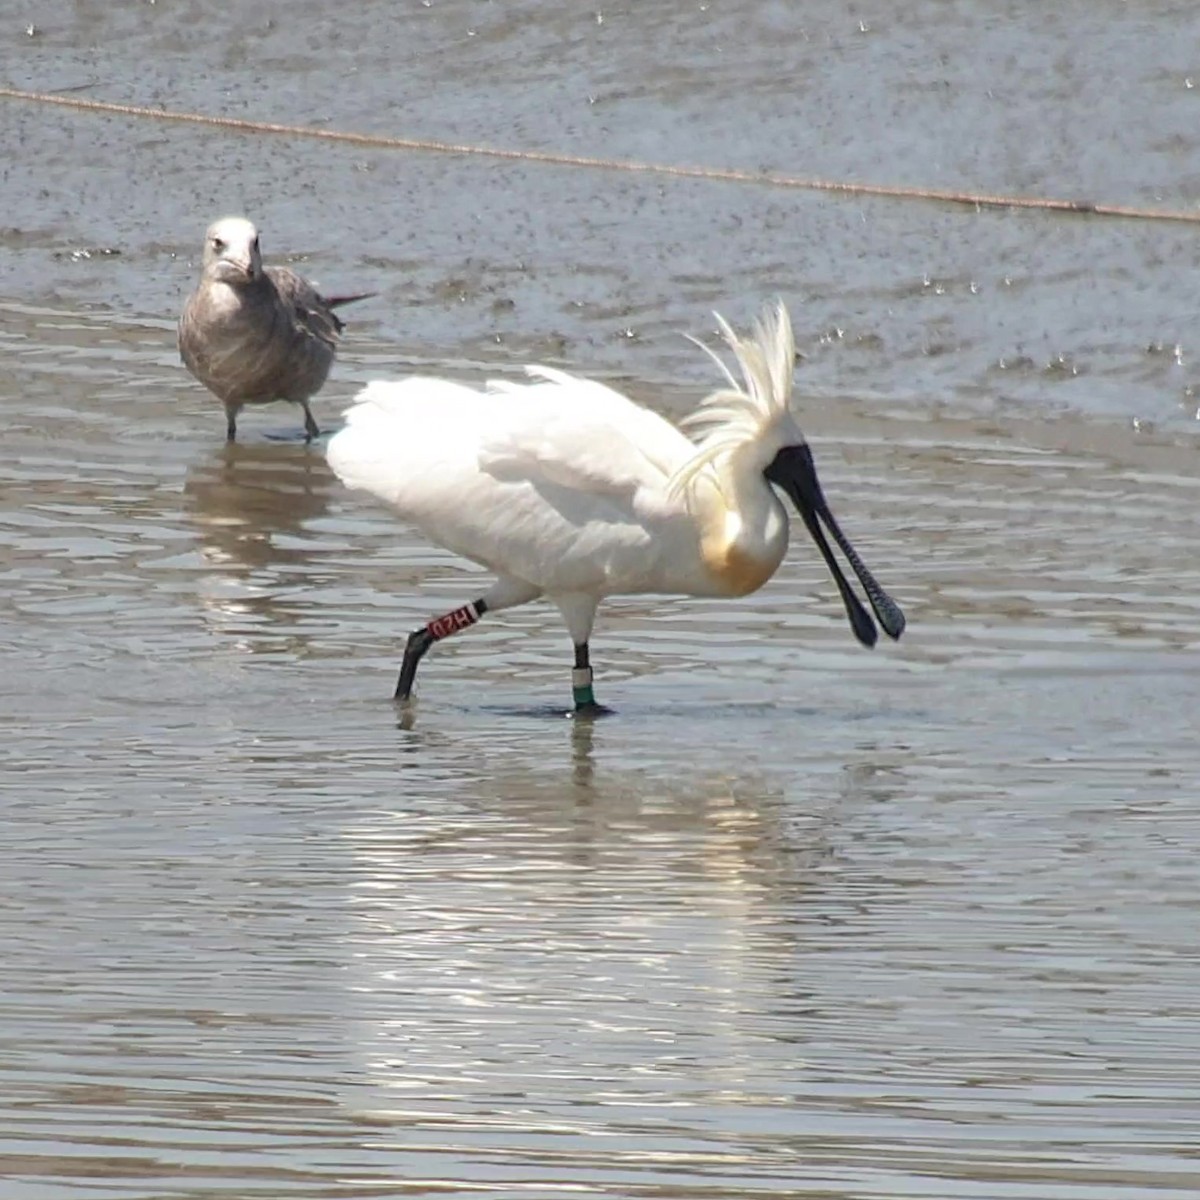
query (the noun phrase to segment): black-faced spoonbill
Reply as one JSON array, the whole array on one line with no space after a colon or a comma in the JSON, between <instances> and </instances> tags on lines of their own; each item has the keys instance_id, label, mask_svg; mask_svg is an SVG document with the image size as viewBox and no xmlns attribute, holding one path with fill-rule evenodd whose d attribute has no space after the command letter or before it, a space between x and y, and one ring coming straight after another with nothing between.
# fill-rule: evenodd
<instances>
[{"instance_id":1,"label":"black-faced spoonbill","mask_svg":"<svg viewBox=\"0 0 1200 1200\"><path fill-rule=\"evenodd\" d=\"M237 414L243 406L285 400L303 406L307 439L320 435L308 402L326 381L344 325L333 310L338 306L368 297L369 292L326 299L303 277L285 267L263 267L257 229L249 220L230 216L213 223L206 232L199 285L186 301L178 326L179 352L190 373L221 400L227 416L227 440L235 441Z\"/></svg>"},{"instance_id":2,"label":"black-faced spoonbill","mask_svg":"<svg viewBox=\"0 0 1200 1200\"><path fill-rule=\"evenodd\" d=\"M409 699L420 659L436 641L474 624L481 616L545 596L559 608L574 644L573 692L576 711L597 712L588 644L598 603L609 595L648 593L733 597L751 594L775 574L788 544L788 518L775 488L790 497L833 575L857 639L868 647L877 641L876 626L845 578L821 527L823 522L858 577L882 628L893 639L904 630L904 615L863 564L828 509L805 438L789 409L795 353L790 319L782 303L756 323L752 336L740 339L719 316L720 328L742 371L741 384L714 353L726 385L703 400L685 425L698 432L694 442L661 417L602 384L543 367L528 367L531 383L490 382L481 390L443 379L417 377L369 383L346 414L348 423L328 444L328 461L345 484L378 496L435 543L490 569L498 579L480 598L432 621L408 636L395 698Z\"/></svg>"}]
</instances>

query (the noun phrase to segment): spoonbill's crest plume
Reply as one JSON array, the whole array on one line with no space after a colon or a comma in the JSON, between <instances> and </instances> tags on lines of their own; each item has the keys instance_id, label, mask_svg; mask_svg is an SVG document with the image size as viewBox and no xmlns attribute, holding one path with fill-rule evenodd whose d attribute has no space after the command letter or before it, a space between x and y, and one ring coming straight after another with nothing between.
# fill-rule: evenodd
<instances>
[{"instance_id":1,"label":"spoonbill's crest plume","mask_svg":"<svg viewBox=\"0 0 1200 1200\"><path fill-rule=\"evenodd\" d=\"M755 321L752 337L741 339L720 314L714 314L723 339L732 351L741 370L743 383L739 382L722 359L698 338L688 337L711 358L728 382L728 387L713 392L681 423L685 429L700 435L697 452L675 472L667 487L672 496L687 496L688 486L698 474L722 457L749 449L763 471L780 448L805 440L790 410L795 354L794 336L787 310L781 302Z\"/></svg>"},{"instance_id":2,"label":"spoonbill's crest plume","mask_svg":"<svg viewBox=\"0 0 1200 1200\"><path fill-rule=\"evenodd\" d=\"M904 615L861 561L829 510L807 444L789 407L795 352L789 315L781 304L764 314L748 337L740 337L718 316L721 332L741 371L741 381L716 357L726 385L702 401L686 424L697 440L604 384L546 368L529 368L529 382L487 383L483 390L445 379L419 377L369 383L346 414L347 424L328 444L329 463L347 486L372 492L433 541L493 571L497 580L478 599L430 622L409 635L395 695L408 701L419 663L434 642L475 623L483 615L545 596L559 608L574 644L573 692L577 711L597 713L588 645L598 605L607 595L647 593L735 597L757 590L775 573L788 543L788 520L776 488L791 498L834 578L856 637L868 647L877 641L877 627L848 582L824 535L827 528L863 587L881 626L894 639L904 631Z\"/></svg>"},{"instance_id":3,"label":"spoonbill's crest plume","mask_svg":"<svg viewBox=\"0 0 1200 1200\"><path fill-rule=\"evenodd\" d=\"M367 293L326 298L313 285L287 267L263 267L257 228L243 217L227 217L213 223L206 232L199 285L186 301L178 326L179 351L188 370L221 401L226 411L228 440L235 440L237 416L243 406L287 400L304 408L306 435L310 440L320 434L308 400L325 384L344 325L333 309L371 294Z\"/></svg>"}]
</instances>

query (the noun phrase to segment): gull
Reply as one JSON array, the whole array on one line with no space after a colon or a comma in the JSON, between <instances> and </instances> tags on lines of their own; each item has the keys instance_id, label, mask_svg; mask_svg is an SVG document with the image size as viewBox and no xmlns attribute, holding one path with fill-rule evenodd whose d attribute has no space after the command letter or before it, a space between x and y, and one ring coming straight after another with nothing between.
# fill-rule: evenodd
<instances>
[{"instance_id":1,"label":"gull","mask_svg":"<svg viewBox=\"0 0 1200 1200\"><path fill-rule=\"evenodd\" d=\"M573 699L577 714L606 713L595 699L589 642L599 601L614 595L657 594L733 598L753 593L773 576L787 549L790 524L779 493L790 498L831 573L857 640L869 648L878 640L875 623L852 590L825 536L826 528L863 587L880 626L895 640L906 627L902 611L867 569L828 508L805 437L790 409L795 352L788 310L781 303L767 310L743 339L718 315L720 331L741 372L740 382L717 354L698 342L723 371L723 385L703 400L681 429L602 383L544 367L528 367L529 382L488 382L482 390L445 379L422 377L370 382L360 393L327 448L328 463L348 488L364 490L390 506L430 541L491 570L497 579L480 597L417 628L408 638L394 699L409 701L420 661L434 643L474 624L484 615L546 597L561 613L574 646Z\"/></svg>"},{"instance_id":2,"label":"gull","mask_svg":"<svg viewBox=\"0 0 1200 1200\"><path fill-rule=\"evenodd\" d=\"M206 231L200 282L186 302L178 326L180 356L191 374L219 398L226 411L228 441L235 441L237 416L243 405L285 400L303 406L306 438L310 441L321 433L309 407L309 399L323 386L332 364L343 325L334 308L373 295L368 293L325 298L302 276L286 267L263 267L257 229L248 219L228 216L213 223Z\"/></svg>"}]
</instances>

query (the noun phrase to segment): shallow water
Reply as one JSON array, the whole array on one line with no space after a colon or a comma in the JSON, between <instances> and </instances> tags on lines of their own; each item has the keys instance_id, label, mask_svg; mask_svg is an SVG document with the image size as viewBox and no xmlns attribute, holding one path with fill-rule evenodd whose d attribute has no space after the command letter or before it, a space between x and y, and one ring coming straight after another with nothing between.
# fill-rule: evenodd
<instances>
[{"instance_id":1,"label":"shallow water","mask_svg":"<svg viewBox=\"0 0 1200 1200\"><path fill-rule=\"evenodd\" d=\"M1196 956L1196 460L1186 399L1193 307L1188 228L968 212L440 159L402 159L5 106L0 139L19 148L0 245L0 754L5 851L0 896L0 1194L6 1200L460 1196L1191 1199L1200 1189L1200 961ZM336 17L303 5L246 41L212 27L210 5L48 6L2 51L7 79L183 107L574 150L890 178L1188 203L1192 97L1178 77L1196 16L1166 4L1055 9L909 4L834 20L818 5L697 6L690 24L624 9L573 19L543 5L434 4L384 25L379 4ZM616 378L671 416L687 410L712 370L677 334L704 330L712 305L740 318L782 292L805 332L802 414L835 512L910 619L903 642L861 652L802 532L776 580L744 602L627 600L605 607L594 644L599 695L618 715L590 725L564 719L569 647L545 606L502 614L430 654L410 717L388 702L406 632L479 591L479 575L339 486L283 408L246 414L241 445L223 446L221 412L178 366L171 330L199 230L229 204L260 215L269 249L294 250L328 285L382 283L383 297L360 307L317 416L329 427L358 382L419 363L477 378L535 355ZM1127 72L1117 120L1113 90L1089 63ZM312 194L278 183L293 168L313 174ZM950 116L976 140L942 138Z\"/></svg>"}]
</instances>

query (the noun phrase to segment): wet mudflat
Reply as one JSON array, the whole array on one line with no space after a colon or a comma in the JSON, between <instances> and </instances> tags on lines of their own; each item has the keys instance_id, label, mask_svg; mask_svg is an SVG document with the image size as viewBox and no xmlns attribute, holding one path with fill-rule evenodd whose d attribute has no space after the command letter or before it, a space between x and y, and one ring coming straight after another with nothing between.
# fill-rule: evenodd
<instances>
[{"instance_id":1,"label":"wet mudflat","mask_svg":"<svg viewBox=\"0 0 1200 1200\"><path fill-rule=\"evenodd\" d=\"M1200 1188L1195 662L1200 595L1191 373L1195 234L1188 228L957 211L438 158L403 158L6 106L6 213L0 245L0 752L4 846L0 914L0 1177L5 1200L415 1196L1191 1198ZM385 21L393 6L361 5L349 16L253 8L253 41L215 30L209 6L160 4L138 8L51 7L2 50L9 83L91 87L106 98L508 144L930 182L1189 204L1195 133L1182 47L1197 18L1172 5L1060 7L1052 15L911 3L835 21L815 6L695 6L688 21L623 9L571 19L549 5L438 4ZM406 631L478 591L479 575L339 486L283 407L247 415L242 445L224 446L220 411L178 366L171 329L204 224L226 208L256 216L266 245L332 287L372 286L316 414L329 427L358 382L420 366L478 379L535 357L602 374L676 416L711 382L711 367L678 334L706 332L712 306L741 321L777 293L791 303L804 352L802 411L835 512L911 621L902 644L862 652L802 531L776 580L744 602L626 600L603 609L593 646L599 695L618 715L593 725L565 720L567 643L550 608L506 613L432 652L411 721L388 702Z\"/></svg>"}]
</instances>

